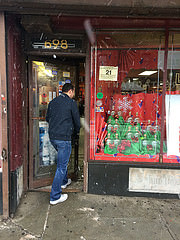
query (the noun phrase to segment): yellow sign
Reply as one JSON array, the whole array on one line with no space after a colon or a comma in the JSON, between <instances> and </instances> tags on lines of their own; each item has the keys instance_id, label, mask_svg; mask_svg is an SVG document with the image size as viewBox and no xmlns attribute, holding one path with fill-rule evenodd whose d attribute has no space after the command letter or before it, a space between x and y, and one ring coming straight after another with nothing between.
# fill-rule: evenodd
<instances>
[{"instance_id":1,"label":"yellow sign","mask_svg":"<svg viewBox=\"0 0 180 240\"><path fill-rule=\"evenodd\" d=\"M180 85L180 73L176 73L175 77L176 83L176 85Z\"/></svg>"},{"instance_id":2,"label":"yellow sign","mask_svg":"<svg viewBox=\"0 0 180 240\"><path fill-rule=\"evenodd\" d=\"M63 72L63 77L69 78L70 76L70 72Z\"/></svg>"},{"instance_id":3,"label":"yellow sign","mask_svg":"<svg viewBox=\"0 0 180 240\"><path fill-rule=\"evenodd\" d=\"M118 67L108 66L100 66L99 73L99 80L104 81L117 81L118 73Z\"/></svg>"}]
</instances>

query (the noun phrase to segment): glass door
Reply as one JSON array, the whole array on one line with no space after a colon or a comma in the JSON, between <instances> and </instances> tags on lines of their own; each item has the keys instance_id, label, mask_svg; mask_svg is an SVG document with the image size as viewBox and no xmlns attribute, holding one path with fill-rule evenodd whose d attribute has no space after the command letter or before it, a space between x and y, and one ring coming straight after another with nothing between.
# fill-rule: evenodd
<instances>
[{"instance_id":1,"label":"glass door","mask_svg":"<svg viewBox=\"0 0 180 240\"><path fill-rule=\"evenodd\" d=\"M45 119L48 105L51 100L59 95L61 92L63 84L67 82L70 82L75 85L76 81L76 66L69 65L60 63L53 63L46 61L30 61L30 67L29 72L31 73L30 77L29 96L29 158L29 188L35 188L48 185L51 185L56 167L56 163L57 153L51 144L49 139L48 132L48 124ZM73 159L73 151L71 157Z\"/></svg>"}]
</instances>

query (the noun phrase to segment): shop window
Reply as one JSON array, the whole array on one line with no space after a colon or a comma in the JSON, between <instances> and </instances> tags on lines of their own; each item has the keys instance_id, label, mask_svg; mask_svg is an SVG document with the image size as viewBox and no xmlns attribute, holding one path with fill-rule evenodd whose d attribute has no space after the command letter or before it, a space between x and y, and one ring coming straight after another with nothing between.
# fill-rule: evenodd
<instances>
[{"instance_id":1,"label":"shop window","mask_svg":"<svg viewBox=\"0 0 180 240\"><path fill-rule=\"evenodd\" d=\"M94 160L119 161L152 162L159 162L161 134L162 104L162 93L164 65L164 47L165 39L164 32L156 31L145 32L141 31L131 32L125 32L97 33L97 45L91 50L91 107L90 130L90 158ZM179 89L176 84L178 73L170 64L171 68L168 68L168 79L166 84L167 100L170 93L176 95L179 100ZM163 142L163 151L165 162L177 162L175 155L170 159L167 154L168 145L168 141L171 141L166 130ZM173 60L172 54L169 54L168 59ZM165 129L168 126L165 120ZM166 110L169 110L166 104Z\"/></svg>"},{"instance_id":2,"label":"shop window","mask_svg":"<svg viewBox=\"0 0 180 240\"><path fill-rule=\"evenodd\" d=\"M167 66L168 80L167 84L167 88L165 100L166 116L166 139L165 137L167 148L167 153L168 154L164 153L164 162L172 163L170 162L180 163L180 120L179 122L180 116L180 110L179 112L180 106L180 34L178 33L170 33L169 40L169 48ZM160 54L163 56L163 53Z\"/></svg>"}]
</instances>

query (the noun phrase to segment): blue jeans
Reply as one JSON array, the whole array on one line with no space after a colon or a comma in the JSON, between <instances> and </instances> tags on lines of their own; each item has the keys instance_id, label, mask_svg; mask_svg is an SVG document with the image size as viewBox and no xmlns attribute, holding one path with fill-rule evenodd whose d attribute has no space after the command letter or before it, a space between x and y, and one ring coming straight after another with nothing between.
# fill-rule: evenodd
<instances>
[{"instance_id":1,"label":"blue jeans","mask_svg":"<svg viewBox=\"0 0 180 240\"><path fill-rule=\"evenodd\" d=\"M53 140L51 138L51 142L54 147L58 152L57 162L57 166L55 175L52 186L50 196L50 201L52 201L56 200L60 198L62 192L61 185L63 185L67 183L68 182L67 173L67 167L71 153L71 141Z\"/></svg>"}]
</instances>

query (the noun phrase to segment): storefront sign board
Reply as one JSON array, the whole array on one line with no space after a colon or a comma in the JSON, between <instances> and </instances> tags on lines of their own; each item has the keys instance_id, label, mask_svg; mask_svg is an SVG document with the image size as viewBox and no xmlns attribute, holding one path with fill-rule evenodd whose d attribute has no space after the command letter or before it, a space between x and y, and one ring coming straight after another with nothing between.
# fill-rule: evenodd
<instances>
[{"instance_id":1,"label":"storefront sign board","mask_svg":"<svg viewBox=\"0 0 180 240\"><path fill-rule=\"evenodd\" d=\"M180 194L180 170L162 169L142 168L130 168L129 171L129 191L136 192L146 192L159 193Z\"/></svg>"},{"instance_id":2,"label":"storefront sign board","mask_svg":"<svg viewBox=\"0 0 180 240\"><path fill-rule=\"evenodd\" d=\"M86 48L84 35L76 34L68 34L66 35L58 34L38 33L36 34L30 34L26 35L25 40L25 47L28 52L30 51L42 53L41 52L51 53L52 54L54 58L56 58L56 52L61 53L65 52L69 54L70 53L76 53L81 54L86 52ZM53 55L52 51L53 53L54 51L55 55Z\"/></svg>"}]
</instances>

